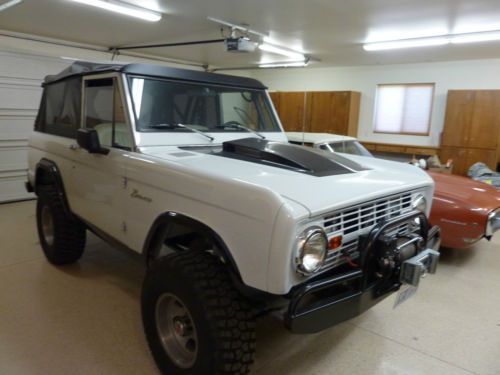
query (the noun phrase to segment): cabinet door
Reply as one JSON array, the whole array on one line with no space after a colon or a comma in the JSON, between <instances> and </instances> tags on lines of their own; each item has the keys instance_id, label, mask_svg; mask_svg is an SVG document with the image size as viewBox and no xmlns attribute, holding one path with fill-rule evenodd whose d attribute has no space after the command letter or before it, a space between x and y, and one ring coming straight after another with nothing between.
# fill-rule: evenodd
<instances>
[{"instance_id":1,"label":"cabinet door","mask_svg":"<svg viewBox=\"0 0 500 375\"><path fill-rule=\"evenodd\" d=\"M279 92L270 92L269 94L272 102L275 108L277 113L279 114L279 101L280 97Z\"/></svg>"},{"instance_id":2,"label":"cabinet door","mask_svg":"<svg viewBox=\"0 0 500 375\"><path fill-rule=\"evenodd\" d=\"M307 121L309 124L311 132L328 133L335 133L332 124L332 93L328 92L310 92L308 96L307 109Z\"/></svg>"},{"instance_id":3,"label":"cabinet door","mask_svg":"<svg viewBox=\"0 0 500 375\"><path fill-rule=\"evenodd\" d=\"M350 115L350 92L311 92L308 96L308 113L307 118L310 125L311 132L329 133L347 135Z\"/></svg>"},{"instance_id":4,"label":"cabinet door","mask_svg":"<svg viewBox=\"0 0 500 375\"><path fill-rule=\"evenodd\" d=\"M349 130L350 112L350 98L350 92L332 92L331 99L331 126L334 134L348 135Z\"/></svg>"},{"instance_id":5,"label":"cabinet door","mask_svg":"<svg viewBox=\"0 0 500 375\"><path fill-rule=\"evenodd\" d=\"M458 147L452 147L442 146L440 153L440 159L442 163L446 163L447 159L453 159L453 174L465 175L468 168L467 163L467 158L468 150L464 148Z\"/></svg>"},{"instance_id":6,"label":"cabinet door","mask_svg":"<svg viewBox=\"0 0 500 375\"><path fill-rule=\"evenodd\" d=\"M444 127L441 142L442 146L449 146L460 147L467 144L469 131L473 117L474 103L474 91L470 90L448 90L446 113Z\"/></svg>"},{"instance_id":7,"label":"cabinet door","mask_svg":"<svg viewBox=\"0 0 500 375\"><path fill-rule=\"evenodd\" d=\"M349 94L349 115L346 134L349 136L356 137L358 136L358 132L359 114L360 108L361 92L350 91Z\"/></svg>"},{"instance_id":8,"label":"cabinet door","mask_svg":"<svg viewBox=\"0 0 500 375\"><path fill-rule=\"evenodd\" d=\"M450 147L442 146L440 153L440 158L442 163L444 163L449 159L453 159L453 173L456 174L466 176L470 167L477 162L482 162L489 166L492 170L496 170L497 153L496 149L489 149L491 150L484 149L470 148Z\"/></svg>"},{"instance_id":9,"label":"cabinet door","mask_svg":"<svg viewBox=\"0 0 500 375\"><path fill-rule=\"evenodd\" d=\"M280 119L285 131L294 131L298 132L303 131L308 131L305 121L305 100L306 92L280 92L272 94L273 103L276 99L277 105L277 111Z\"/></svg>"},{"instance_id":10,"label":"cabinet door","mask_svg":"<svg viewBox=\"0 0 500 375\"><path fill-rule=\"evenodd\" d=\"M475 93L471 125L468 132L466 146L474 148L491 149L496 148L498 139L497 135L499 131L499 114L500 96L496 90L477 90Z\"/></svg>"}]
</instances>

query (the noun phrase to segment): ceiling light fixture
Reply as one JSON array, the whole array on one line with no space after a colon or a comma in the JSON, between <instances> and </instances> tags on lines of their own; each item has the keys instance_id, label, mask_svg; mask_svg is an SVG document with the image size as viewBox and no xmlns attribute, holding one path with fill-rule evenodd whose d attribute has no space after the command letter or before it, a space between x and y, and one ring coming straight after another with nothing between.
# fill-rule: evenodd
<instances>
[{"instance_id":1,"label":"ceiling light fixture","mask_svg":"<svg viewBox=\"0 0 500 375\"><path fill-rule=\"evenodd\" d=\"M481 42L496 41L500 40L500 31L496 31L494 32L478 33L464 34L458 35L451 38L450 41L451 43L456 44L474 43Z\"/></svg>"},{"instance_id":2,"label":"ceiling light fixture","mask_svg":"<svg viewBox=\"0 0 500 375\"><path fill-rule=\"evenodd\" d=\"M493 41L500 41L500 30L491 30L493 31L481 32L474 32L458 34L440 35L442 36L416 38L395 40L370 43L367 43L363 45L364 50L369 51L376 51L396 49L411 48L420 47L437 46L451 44L456 44L475 43Z\"/></svg>"},{"instance_id":3,"label":"ceiling light fixture","mask_svg":"<svg viewBox=\"0 0 500 375\"><path fill-rule=\"evenodd\" d=\"M277 63L273 63L259 64L259 68L279 68L298 67L306 67L309 63L309 61L301 61L297 62Z\"/></svg>"},{"instance_id":4,"label":"ceiling light fixture","mask_svg":"<svg viewBox=\"0 0 500 375\"><path fill-rule=\"evenodd\" d=\"M260 49L264 51L273 53L278 54L289 57L295 60L304 60L307 58L301 53L284 49L267 43L264 43L259 45L259 49Z\"/></svg>"},{"instance_id":5,"label":"ceiling light fixture","mask_svg":"<svg viewBox=\"0 0 500 375\"><path fill-rule=\"evenodd\" d=\"M396 49L411 48L432 46L436 46L445 45L450 43L450 39L443 37L434 37L430 38L418 38L403 40L388 41L384 42L368 43L363 46L364 50L369 51L376 51Z\"/></svg>"},{"instance_id":6,"label":"ceiling light fixture","mask_svg":"<svg viewBox=\"0 0 500 375\"><path fill-rule=\"evenodd\" d=\"M114 0L72 0L72 1L80 3L87 5L94 6L99 8L129 16L135 17L146 21L155 22L161 20L162 16L161 13L157 12L147 9L135 6Z\"/></svg>"},{"instance_id":7,"label":"ceiling light fixture","mask_svg":"<svg viewBox=\"0 0 500 375\"><path fill-rule=\"evenodd\" d=\"M0 11L3 11L7 9L16 5L20 4L23 0L10 0L12 1L7 1L7 2L1 5L0 6Z\"/></svg>"}]
</instances>

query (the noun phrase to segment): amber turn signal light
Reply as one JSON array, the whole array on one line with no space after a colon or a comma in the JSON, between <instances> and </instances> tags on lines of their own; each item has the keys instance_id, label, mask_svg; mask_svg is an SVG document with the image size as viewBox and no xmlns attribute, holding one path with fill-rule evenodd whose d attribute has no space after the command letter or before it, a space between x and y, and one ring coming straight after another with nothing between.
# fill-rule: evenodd
<instances>
[{"instance_id":1,"label":"amber turn signal light","mask_svg":"<svg viewBox=\"0 0 500 375\"><path fill-rule=\"evenodd\" d=\"M343 236L339 235L331 238L330 237L329 244L329 250L333 250L339 248L342 244L342 237Z\"/></svg>"}]
</instances>

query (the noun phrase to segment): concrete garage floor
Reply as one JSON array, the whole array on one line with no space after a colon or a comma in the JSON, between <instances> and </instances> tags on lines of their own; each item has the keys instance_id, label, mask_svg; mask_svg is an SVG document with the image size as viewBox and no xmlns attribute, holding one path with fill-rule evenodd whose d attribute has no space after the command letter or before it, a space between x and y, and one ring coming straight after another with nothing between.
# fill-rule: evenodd
<instances>
[{"instance_id":1,"label":"concrete garage floor","mask_svg":"<svg viewBox=\"0 0 500 375\"><path fill-rule=\"evenodd\" d=\"M16 375L45 374L57 375L62 374L158 374L142 333L139 303L144 268L135 258L112 249L94 236L90 236L84 257L77 264L60 268L50 265L43 257L35 231L35 201L0 205L0 374ZM500 235L490 243L484 240L473 251L445 251L437 274L423 281L416 296L396 310L391 309L395 298L390 297L360 317L315 335L298 336L290 334L274 318L266 318L258 324L258 352L253 373L262 375L301 374L500 374Z\"/></svg>"}]
</instances>

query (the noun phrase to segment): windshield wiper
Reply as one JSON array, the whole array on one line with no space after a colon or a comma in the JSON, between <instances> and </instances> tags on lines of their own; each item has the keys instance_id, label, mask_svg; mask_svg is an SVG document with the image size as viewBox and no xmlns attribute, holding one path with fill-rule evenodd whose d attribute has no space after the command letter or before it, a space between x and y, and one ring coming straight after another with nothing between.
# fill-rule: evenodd
<instances>
[{"instance_id":1,"label":"windshield wiper","mask_svg":"<svg viewBox=\"0 0 500 375\"><path fill-rule=\"evenodd\" d=\"M204 136L210 139L212 142L215 138L199 130L183 124L179 123L158 123L160 124L156 124L148 125L147 128L160 129L170 129L181 128L186 129Z\"/></svg>"},{"instance_id":2,"label":"windshield wiper","mask_svg":"<svg viewBox=\"0 0 500 375\"><path fill-rule=\"evenodd\" d=\"M235 128L245 130L258 136L262 139L266 139L266 137L260 133L252 129L234 121L220 125L216 126L219 128Z\"/></svg>"}]
</instances>

